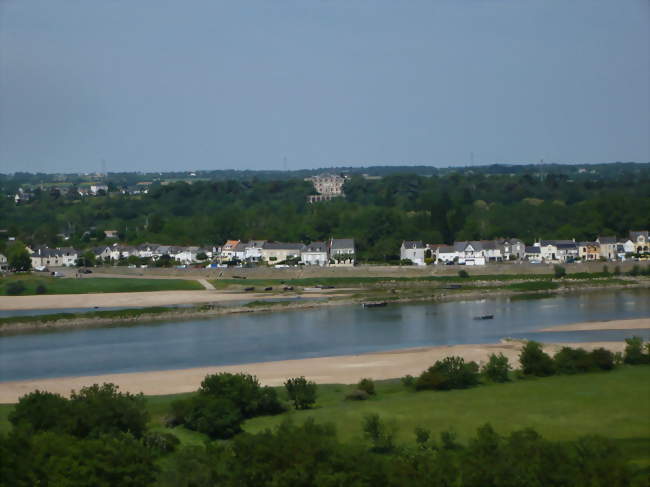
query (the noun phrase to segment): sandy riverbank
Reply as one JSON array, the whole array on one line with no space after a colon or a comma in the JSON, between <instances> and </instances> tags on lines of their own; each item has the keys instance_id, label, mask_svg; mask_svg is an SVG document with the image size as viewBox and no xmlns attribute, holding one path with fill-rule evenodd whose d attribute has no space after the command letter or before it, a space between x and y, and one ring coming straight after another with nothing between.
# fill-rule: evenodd
<instances>
[{"instance_id":1,"label":"sandy riverbank","mask_svg":"<svg viewBox=\"0 0 650 487\"><path fill-rule=\"evenodd\" d=\"M159 291L114 293L72 294L20 296L0 296L0 310L58 309L70 308L143 307L180 305L191 304L213 303L286 297L291 297L284 294L229 292L210 290L199 290L195 291ZM316 295L328 293L313 292L308 295Z\"/></svg>"},{"instance_id":2,"label":"sandy riverbank","mask_svg":"<svg viewBox=\"0 0 650 487\"><path fill-rule=\"evenodd\" d=\"M640 318L636 319L615 320L588 322L554 326L541 329L535 332L576 331L609 330L646 329L650 329L650 318Z\"/></svg>"},{"instance_id":3,"label":"sandy riverbank","mask_svg":"<svg viewBox=\"0 0 650 487\"><path fill-rule=\"evenodd\" d=\"M461 356L466 360L485 362L491 353L503 353L515 364L522 344L514 341L490 344L443 346L405 349L356 355L326 357L224 366L205 367L177 370L142 372L79 377L69 377L8 382L0 383L0 403L15 403L21 396L37 389L50 391L66 395L73 389L78 390L82 387L95 383L110 382L117 384L121 390L136 393L142 392L146 395L162 395L196 391L205 375L220 372L244 372L256 375L264 385L280 385L288 378L302 375L319 383L354 383L366 376L377 380L401 377L408 374L417 375L438 360L451 355ZM545 350L552 355L563 346L579 346L589 350L600 347L604 347L615 352L624 350L624 342L591 342L576 344L545 344Z\"/></svg>"}]
</instances>

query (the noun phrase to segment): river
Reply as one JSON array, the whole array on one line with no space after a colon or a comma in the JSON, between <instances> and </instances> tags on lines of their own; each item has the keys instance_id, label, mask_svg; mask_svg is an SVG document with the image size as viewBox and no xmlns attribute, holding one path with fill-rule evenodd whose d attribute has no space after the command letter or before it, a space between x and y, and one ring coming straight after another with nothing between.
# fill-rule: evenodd
<instances>
[{"instance_id":1,"label":"river","mask_svg":"<svg viewBox=\"0 0 650 487\"><path fill-rule=\"evenodd\" d=\"M201 320L70 330L0 337L0 381L184 368L362 353L411 347L496 342L503 337L528 338L544 341L568 341L619 340L636 334L650 340L649 330L596 331L532 333L539 328L578 322L650 317L650 291L641 289L560 295L543 299L516 300L506 297L478 300L392 305L382 308L364 309L359 306L326 307L308 310L227 315ZM493 314L493 320L473 320L475 316Z\"/></svg>"}]
</instances>

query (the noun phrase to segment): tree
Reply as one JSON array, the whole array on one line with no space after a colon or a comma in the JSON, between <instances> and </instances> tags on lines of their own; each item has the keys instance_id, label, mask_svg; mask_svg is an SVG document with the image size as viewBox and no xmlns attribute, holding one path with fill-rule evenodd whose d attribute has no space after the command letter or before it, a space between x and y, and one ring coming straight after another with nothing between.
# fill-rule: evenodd
<instances>
[{"instance_id":1,"label":"tree","mask_svg":"<svg viewBox=\"0 0 650 487\"><path fill-rule=\"evenodd\" d=\"M23 425L29 425L35 432L52 430L61 431L69 431L71 416L71 409L68 400L58 394L37 390L21 397L8 418L11 423L16 427Z\"/></svg>"},{"instance_id":2,"label":"tree","mask_svg":"<svg viewBox=\"0 0 650 487\"><path fill-rule=\"evenodd\" d=\"M451 356L439 361L420 375L415 384L416 390L445 390L465 388L478 384L479 380L478 374L479 366L474 362L465 363L463 357Z\"/></svg>"},{"instance_id":3,"label":"tree","mask_svg":"<svg viewBox=\"0 0 650 487\"><path fill-rule=\"evenodd\" d=\"M555 278L564 278L566 275L566 269L562 266L558 264L554 265L554 274Z\"/></svg>"},{"instance_id":4,"label":"tree","mask_svg":"<svg viewBox=\"0 0 650 487\"><path fill-rule=\"evenodd\" d=\"M549 355L544 352L540 343L533 341L528 341L522 350L519 356L519 360L522 367L522 370L525 375L544 376L554 375L555 371L553 360Z\"/></svg>"},{"instance_id":5,"label":"tree","mask_svg":"<svg viewBox=\"0 0 650 487\"><path fill-rule=\"evenodd\" d=\"M505 382L509 381L509 370L512 368L509 364L508 358L501 353L497 354L490 354L488 362L482 367L482 373L490 380L494 382Z\"/></svg>"},{"instance_id":6,"label":"tree","mask_svg":"<svg viewBox=\"0 0 650 487\"><path fill-rule=\"evenodd\" d=\"M90 251L87 251L81 255L77 261L77 266L82 267L94 267L96 264L96 257L94 253Z\"/></svg>"},{"instance_id":7,"label":"tree","mask_svg":"<svg viewBox=\"0 0 650 487\"><path fill-rule=\"evenodd\" d=\"M643 354L643 341L641 337L635 336L634 337L625 339L626 344L624 356L624 361L626 364L635 365L646 363L648 362L648 357Z\"/></svg>"},{"instance_id":8,"label":"tree","mask_svg":"<svg viewBox=\"0 0 650 487\"><path fill-rule=\"evenodd\" d=\"M81 437L92 436L96 437L102 434L113 434L117 432L128 432L137 438L141 437L146 430L149 415L143 394L134 395L120 392L115 384L105 383L101 385L96 384L83 388L78 392L72 391L70 401L71 411L74 421L71 430L72 434Z\"/></svg>"},{"instance_id":9,"label":"tree","mask_svg":"<svg viewBox=\"0 0 650 487\"><path fill-rule=\"evenodd\" d=\"M31 270L32 267L30 254L22 242L17 241L7 249L7 258L9 269L16 272L25 272Z\"/></svg>"},{"instance_id":10,"label":"tree","mask_svg":"<svg viewBox=\"0 0 650 487\"><path fill-rule=\"evenodd\" d=\"M317 386L315 382L306 380L304 376L288 379L284 384L290 400L293 402L296 409L308 409L316 403L317 390Z\"/></svg>"}]
</instances>

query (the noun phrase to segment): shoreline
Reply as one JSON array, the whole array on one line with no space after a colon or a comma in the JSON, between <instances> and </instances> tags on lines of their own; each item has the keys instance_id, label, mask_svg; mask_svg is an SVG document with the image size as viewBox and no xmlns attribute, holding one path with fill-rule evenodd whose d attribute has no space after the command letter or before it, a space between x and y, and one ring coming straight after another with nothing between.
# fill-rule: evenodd
<instances>
[{"instance_id":1,"label":"shoreline","mask_svg":"<svg viewBox=\"0 0 650 487\"><path fill-rule=\"evenodd\" d=\"M271 294L213 291L158 291L135 293L80 294L11 297L15 299L24 299L23 306L32 303L31 309L39 309L33 302L57 303L51 309L80 308L91 306L109 307L126 306L136 307L215 304L211 309L180 308L160 313L110 318L77 316L70 319L60 319L53 321L43 321L36 314L33 321L19 321L0 324L0 336L43 332L66 329L117 326L162 322L173 320L184 321L198 319L205 319L232 314L305 310L333 306L357 305L367 300L384 300L391 304L458 301L499 297L543 298L549 296L574 292L591 292L605 290L638 289L649 289L648 283L580 286L567 286L552 290L522 291L484 288L480 289L467 288L456 292L447 292L443 289L433 288L431 294L425 296L373 295L378 290L365 288L312 291L304 294L275 293ZM279 298L296 299L282 304L270 300L268 306L261 305L253 307L243 306L220 307L219 304L235 301L265 301ZM357 291L355 295L341 294L340 291ZM5 302L0 301L0 309L7 309ZM324 299L311 301L310 297ZM95 311L92 307L87 312Z\"/></svg>"},{"instance_id":2,"label":"shoreline","mask_svg":"<svg viewBox=\"0 0 650 487\"><path fill-rule=\"evenodd\" d=\"M589 331L612 330L625 330L646 329L650 329L650 318L632 318L630 319L620 319L600 321L577 323L564 325L560 325L543 328L535 331L536 333L549 332L576 331Z\"/></svg>"},{"instance_id":3,"label":"shoreline","mask_svg":"<svg viewBox=\"0 0 650 487\"><path fill-rule=\"evenodd\" d=\"M181 369L106 374L90 376L66 377L0 382L0 403L16 403L21 396L38 389L68 396L71 390L78 390L84 386L105 382L116 383L122 392L139 393L150 396L195 392L206 375L221 372L243 372L257 376L263 385L280 386L288 378L301 375L320 384L331 383L352 384L365 377L380 380L393 379L407 375L417 376L438 360L451 355L461 356L467 361L485 362L490 354L503 353L513 365L517 363L518 355L525 341L502 339L500 343L422 347L374 352L362 354L334 356L217 366L210 366ZM603 347L615 352L624 351L625 342L610 341L606 342L584 342L577 345L587 350ZM546 343L543 349L552 355L565 345L576 347L576 343Z\"/></svg>"}]
</instances>

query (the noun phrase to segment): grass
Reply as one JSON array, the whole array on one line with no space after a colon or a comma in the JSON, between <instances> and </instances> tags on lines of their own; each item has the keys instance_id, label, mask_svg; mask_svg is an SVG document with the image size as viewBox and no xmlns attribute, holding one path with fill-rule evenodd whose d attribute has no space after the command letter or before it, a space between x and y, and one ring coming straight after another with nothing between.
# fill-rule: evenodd
<instances>
[{"instance_id":1,"label":"grass","mask_svg":"<svg viewBox=\"0 0 650 487\"><path fill-rule=\"evenodd\" d=\"M119 319L135 317L145 315L152 315L175 311L179 311L179 308L169 307L147 307L147 308L112 310L104 310L88 312L74 313L58 313L39 315L6 317L0 318L0 328L3 324L33 322L43 322L41 323L54 322L60 320L64 320L82 318L110 318ZM193 308L186 308L191 310Z\"/></svg>"},{"instance_id":2,"label":"grass","mask_svg":"<svg viewBox=\"0 0 650 487\"><path fill-rule=\"evenodd\" d=\"M219 279L210 281L218 290L234 286L272 286L280 284L303 287L311 287L320 285L325 286L347 287L354 286L370 286L381 283L392 282L398 283L419 282L429 282L442 284L451 282L458 283L466 283L478 281L507 281L522 280L535 282L540 281L549 281L554 278L554 274L507 274L485 275L469 275L469 277L462 278L458 276L430 276L408 277L324 277L281 279ZM611 274L601 273L577 273L567 275L569 279L584 280L600 279L611 276Z\"/></svg>"},{"instance_id":3,"label":"grass","mask_svg":"<svg viewBox=\"0 0 650 487\"><path fill-rule=\"evenodd\" d=\"M488 422L501 434L528 427L534 428L547 439L562 441L573 440L583 435L597 434L613 439L623 451L627 458L642 467L650 466L650 393L648 389L650 378L650 366L623 366L611 372L607 372L514 381L506 384L489 384L466 390L414 392L404 387L399 380L376 382L377 395L366 401L344 401L345 396L355 387L341 384L320 385L318 389L318 401L315 408L307 411L290 411L281 415L255 418L247 421L243 428L248 432L254 433L275 427L287 417L301 423L312 416L317 422L335 423L340 438L344 441L356 441L362 438L361 424L365 414L376 413L397 426L397 443L414 443L414 428L419 427L429 429L435 436L444 431L454 430L461 443L474 436L478 427ZM192 394L147 396L147 406L151 416L151 428L156 431L171 432L187 445L202 444L207 438L198 433L181 428L166 428L163 422L172 401L186 397ZM10 426L7 417L14 405L0 405L0 434L9 431ZM284 397L283 389L279 388L280 396Z\"/></svg>"},{"instance_id":4,"label":"grass","mask_svg":"<svg viewBox=\"0 0 650 487\"><path fill-rule=\"evenodd\" d=\"M9 282L21 281L27 289L20 295L35 295L37 286L41 284L45 286L47 294L73 294L156 291L191 290L203 290L204 288L198 281L178 279L150 279L128 278L101 278L85 277L77 279L69 278L55 278L47 276L38 276L37 275L18 275L0 279L0 295L7 295L6 287Z\"/></svg>"}]
</instances>

